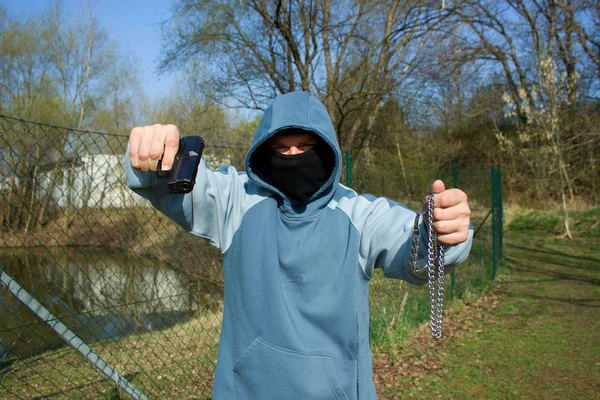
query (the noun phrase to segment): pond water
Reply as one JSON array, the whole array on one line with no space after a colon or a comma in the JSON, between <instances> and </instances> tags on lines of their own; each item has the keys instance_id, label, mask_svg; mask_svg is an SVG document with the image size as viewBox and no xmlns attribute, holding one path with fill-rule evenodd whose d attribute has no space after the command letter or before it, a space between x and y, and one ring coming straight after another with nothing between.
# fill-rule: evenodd
<instances>
[{"instance_id":1,"label":"pond water","mask_svg":"<svg viewBox=\"0 0 600 400\"><path fill-rule=\"evenodd\" d=\"M218 310L222 301L222 287L176 270L154 259L137 257L95 248L74 248L0 250L0 268L47 308L67 326L86 342L113 338L167 328L186 321L196 314L209 310ZM61 338L15 297L4 286L0 285L0 361L30 356L49 349L65 346Z\"/></svg>"}]
</instances>

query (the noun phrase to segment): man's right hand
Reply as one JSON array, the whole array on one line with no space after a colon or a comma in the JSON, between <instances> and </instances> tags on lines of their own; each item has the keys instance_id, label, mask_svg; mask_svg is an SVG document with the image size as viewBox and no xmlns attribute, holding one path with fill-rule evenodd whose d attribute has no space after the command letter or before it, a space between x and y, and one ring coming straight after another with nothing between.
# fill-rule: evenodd
<instances>
[{"instance_id":1,"label":"man's right hand","mask_svg":"<svg viewBox=\"0 0 600 400\"><path fill-rule=\"evenodd\" d=\"M132 129L129 140L130 154L130 159L132 167L140 171L157 171L158 162L162 157L162 170L169 170L171 167L179 146L180 136L178 129L174 124L164 125L156 124L143 127L136 127Z\"/></svg>"}]
</instances>

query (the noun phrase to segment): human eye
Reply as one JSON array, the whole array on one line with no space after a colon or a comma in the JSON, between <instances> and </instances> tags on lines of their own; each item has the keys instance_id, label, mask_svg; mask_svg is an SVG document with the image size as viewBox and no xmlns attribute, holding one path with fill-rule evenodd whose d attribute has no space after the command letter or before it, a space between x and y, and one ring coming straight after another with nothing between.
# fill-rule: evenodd
<instances>
[{"instance_id":1,"label":"human eye","mask_svg":"<svg viewBox=\"0 0 600 400\"><path fill-rule=\"evenodd\" d=\"M307 151L312 149L315 147L316 143L312 142L308 142L310 143L301 144L299 147L299 149L303 151Z\"/></svg>"},{"instance_id":2,"label":"human eye","mask_svg":"<svg viewBox=\"0 0 600 400\"><path fill-rule=\"evenodd\" d=\"M279 153L284 153L288 151L289 151L289 146L279 145L273 145L272 144L271 149Z\"/></svg>"}]
</instances>

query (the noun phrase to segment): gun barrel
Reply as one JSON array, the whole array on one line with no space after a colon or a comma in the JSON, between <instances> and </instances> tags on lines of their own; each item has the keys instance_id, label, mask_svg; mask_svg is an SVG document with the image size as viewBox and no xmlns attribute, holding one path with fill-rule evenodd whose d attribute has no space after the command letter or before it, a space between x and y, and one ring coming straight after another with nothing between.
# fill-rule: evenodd
<instances>
[{"instance_id":1,"label":"gun barrel","mask_svg":"<svg viewBox=\"0 0 600 400\"><path fill-rule=\"evenodd\" d=\"M164 178L168 178L168 189L171 194L183 194L191 192L194 187L198 168L202 155L205 144L204 140L199 136L187 136L180 139L179 147L171 168L169 171L157 171L158 177Z\"/></svg>"}]
</instances>

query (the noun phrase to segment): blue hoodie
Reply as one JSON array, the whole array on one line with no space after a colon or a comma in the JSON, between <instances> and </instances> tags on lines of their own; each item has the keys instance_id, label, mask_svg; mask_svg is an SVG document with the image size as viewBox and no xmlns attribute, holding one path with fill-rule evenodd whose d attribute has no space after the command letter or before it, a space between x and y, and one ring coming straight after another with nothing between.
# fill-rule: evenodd
<instances>
[{"instance_id":1,"label":"blue hoodie","mask_svg":"<svg viewBox=\"0 0 600 400\"><path fill-rule=\"evenodd\" d=\"M150 200L154 206L188 231L207 240L222 251L224 262L224 313L212 399L376 399L372 370L369 330L368 284L375 267L382 268L386 277L399 278L418 285L426 283L425 267L415 273L409 268L410 248L415 212L388 199L358 194L339 183L342 167L342 156L330 118L324 106L313 96L305 92L294 92L277 97L262 118L245 161L246 173L239 173L232 167L222 167L213 171L201 162L193 192L185 195L169 195L166 183L153 173L142 173L132 169L127 154L125 160L128 183L134 191ZM333 171L329 179L311 198L305 207L295 206L284 194L261 178L255 167L254 152L275 134L289 128L298 128L315 133L330 146L335 160ZM446 266L458 264L466 259L470 250L473 233L471 228L467 242L445 249ZM426 247L423 233L417 263L421 267L425 264ZM421 220L421 233L426 231Z\"/></svg>"}]
</instances>

